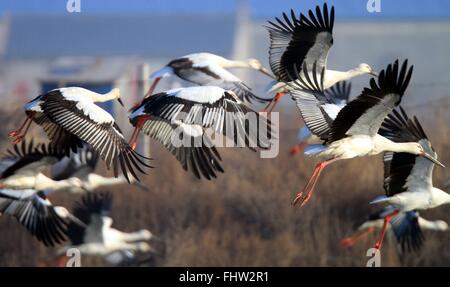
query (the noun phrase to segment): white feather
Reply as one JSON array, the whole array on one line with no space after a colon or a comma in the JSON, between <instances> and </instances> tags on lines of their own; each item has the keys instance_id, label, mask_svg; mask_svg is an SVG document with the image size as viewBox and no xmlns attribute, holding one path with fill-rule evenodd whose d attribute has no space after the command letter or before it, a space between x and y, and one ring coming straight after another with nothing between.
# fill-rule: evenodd
<instances>
[{"instance_id":1,"label":"white feather","mask_svg":"<svg viewBox=\"0 0 450 287\"><path fill-rule=\"evenodd\" d=\"M92 120L99 124L106 123L114 123L114 118L110 114L95 104L93 100L98 94L86 89L78 87L71 87L67 88L63 88L59 89L63 97L68 100L77 102L76 106L79 110L83 111L84 115L88 117Z\"/></svg>"},{"instance_id":2,"label":"white feather","mask_svg":"<svg viewBox=\"0 0 450 287\"><path fill-rule=\"evenodd\" d=\"M219 87L211 86L198 86L200 87L195 87L179 88L170 90L166 92L168 96L171 96L190 101L204 104L205 103L213 104L223 97L225 90Z\"/></svg>"}]
</instances>

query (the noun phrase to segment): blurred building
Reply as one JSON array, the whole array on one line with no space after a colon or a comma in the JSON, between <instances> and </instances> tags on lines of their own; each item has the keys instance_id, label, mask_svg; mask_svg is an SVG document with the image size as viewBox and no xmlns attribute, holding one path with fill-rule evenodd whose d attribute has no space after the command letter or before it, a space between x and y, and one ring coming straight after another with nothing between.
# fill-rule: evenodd
<instances>
[{"instance_id":1,"label":"blurred building","mask_svg":"<svg viewBox=\"0 0 450 287\"><path fill-rule=\"evenodd\" d=\"M235 15L108 15L85 15L76 13L59 15L9 15L3 18L0 25L0 97L11 106L16 106L44 91L65 86L79 86L103 93L116 86L120 88L125 104L129 107L142 96L150 72L166 64L171 58L195 52L206 51L232 58L246 57L244 49L235 47L237 31L238 27L245 27L236 23L238 19ZM116 112L119 124L127 120L124 108L115 110L113 103L103 105L112 113ZM161 82L160 89L166 89L183 84L173 78ZM144 63L149 66L142 69Z\"/></svg>"},{"instance_id":2,"label":"blurred building","mask_svg":"<svg viewBox=\"0 0 450 287\"><path fill-rule=\"evenodd\" d=\"M267 19L251 18L246 2L242 2L235 14L172 14L162 15L140 14L97 14L70 13L45 15L41 14L10 14L0 19L0 95L5 102L23 103L24 98L30 98L41 92L60 86L71 85L83 86L101 92L118 85L121 89L124 99L129 105L141 97L145 78L151 72L167 63L169 59L191 53L206 51L235 59L258 58L268 67L268 34L264 26ZM354 20L336 19L334 45L330 53L329 64L331 69L348 70L363 62L368 63L378 70L394 60L408 58L415 66L410 98L422 103L424 91L427 95L448 96L450 88L450 59L446 50L450 43L450 26L448 21L405 20L377 22ZM246 81L258 94L262 94L269 79L253 71L236 68L235 73ZM158 86L162 89L187 84L174 79L166 79ZM368 77L364 76L353 80L354 95L367 83ZM149 64L146 72L141 69L143 63ZM274 16L278 16L282 11L274 11Z\"/></svg>"}]
</instances>

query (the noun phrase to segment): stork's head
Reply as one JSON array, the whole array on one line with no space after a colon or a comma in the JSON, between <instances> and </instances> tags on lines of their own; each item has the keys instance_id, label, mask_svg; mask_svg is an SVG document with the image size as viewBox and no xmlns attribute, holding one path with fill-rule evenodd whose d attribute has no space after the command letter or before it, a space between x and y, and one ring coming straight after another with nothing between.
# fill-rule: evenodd
<instances>
[{"instance_id":1,"label":"stork's head","mask_svg":"<svg viewBox=\"0 0 450 287\"><path fill-rule=\"evenodd\" d=\"M253 59L248 59L247 61L248 65L250 68L258 70L263 67L260 61L256 59L255 59L251 58Z\"/></svg>"},{"instance_id":2,"label":"stork's head","mask_svg":"<svg viewBox=\"0 0 450 287\"><path fill-rule=\"evenodd\" d=\"M374 76L378 76L378 73L374 71L374 70L370 65L365 63L361 63L358 67L358 68L361 72L369 74Z\"/></svg>"},{"instance_id":3,"label":"stork's head","mask_svg":"<svg viewBox=\"0 0 450 287\"><path fill-rule=\"evenodd\" d=\"M441 166L441 167L445 168L445 164L444 166L441 162L439 162L435 156L431 155L425 150L423 145L421 143L417 142L412 144L412 149L411 153L422 156L431 161L437 165Z\"/></svg>"},{"instance_id":4,"label":"stork's head","mask_svg":"<svg viewBox=\"0 0 450 287\"><path fill-rule=\"evenodd\" d=\"M112 93L117 100L120 104L120 105L124 106L124 105L121 99L120 90L119 88L115 88L109 93Z\"/></svg>"},{"instance_id":5,"label":"stork's head","mask_svg":"<svg viewBox=\"0 0 450 287\"><path fill-rule=\"evenodd\" d=\"M153 251L152 247L147 243L145 242L137 242L135 246L137 251L142 252L148 252Z\"/></svg>"},{"instance_id":6,"label":"stork's head","mask_svg":"<svg viewBox=\"0 0 450 287\"><path fill-rule=\"evenodd\" d=\"M138 231L139 234L143 240L150 240L153 236L153 235L150 231L146 229L141 229L143 230Z\"/></svg>"},{"instance_id":7,"label":"stork's head","mask_svg":"<svg viewBox=\"0 0 450 287\"><path fill-rule=\"evenodd\" d=\"M436 230L439 230L444 231L449 230L450 232L449 226L446 221L441 220L437 220L436 222L435 220L435 224Z\"/></svg>"},{"instance_id":8,"label":"stork's head","mask_svg":"<svg viewBox=\"0 0 450 287\"><path fill-rule=\"evenodd\" d=\"M257 70L266 75L272 78L274 78L274 77L270 72L269 70L268 70L263 66L259 60L255 59L248 59L247 62L248 66L253 69Z\"/></svg>"}]
</instances>

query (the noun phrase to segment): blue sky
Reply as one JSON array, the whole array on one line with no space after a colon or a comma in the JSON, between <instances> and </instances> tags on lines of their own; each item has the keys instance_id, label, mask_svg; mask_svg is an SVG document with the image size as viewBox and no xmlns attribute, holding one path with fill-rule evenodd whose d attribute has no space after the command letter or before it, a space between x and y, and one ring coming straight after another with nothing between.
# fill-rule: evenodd
<instances>
[{"instance_id":1,"label":"blue sky","mask_svg":"<svg viewBox=\"0 0 450 287\"><path fill-rule=\"evenodd\" d=\"M302 0L226 0L220 1L214 0L100 0L80 0L82 13L172 13L181 13L210 12L214 13L223 12L234 13L238 2L243 1L248 3L254 17L268 17L291 8L303 11L324 1ZM336 12L338 17L345 18L360 18L372 20L388 18L429 18L438 19L445 18L450 19L450 1L444 0L425 1L421 0L381 0L381 13L368 13L366 9L367 0L333 0L327 2L338 7ZM67 0L0 0L0 15L5 12L18 13L66 13L66 6Z\"/></svg>"}]
</instances>

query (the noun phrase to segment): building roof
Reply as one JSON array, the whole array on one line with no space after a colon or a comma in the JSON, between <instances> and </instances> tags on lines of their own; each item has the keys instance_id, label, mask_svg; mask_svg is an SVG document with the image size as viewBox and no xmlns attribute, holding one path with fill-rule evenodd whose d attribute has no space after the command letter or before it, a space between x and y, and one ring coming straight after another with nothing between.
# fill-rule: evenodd
<instances>
[{"instance_id":1,"label":"building roof","mask_svg":"<svg viewBox=\"0 0 450 287\"><path fill-rule=\"evenodd\" d=\"M119 56L170 57L196 52L200 46L205 51L227 56L231 55L233 47L233 39L235 31L235 17L231 15L132 15L86 15L74 13L61 15L12 15L10 20L8 38L5 56L7 59L52 58L63 56Z\"/></svg>"}]
</instances>

